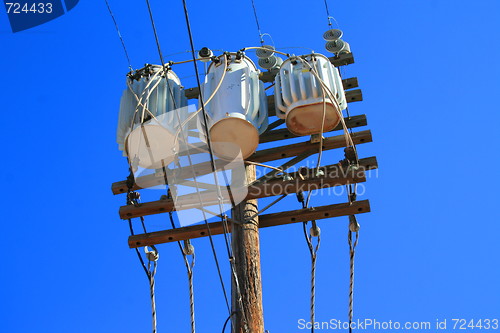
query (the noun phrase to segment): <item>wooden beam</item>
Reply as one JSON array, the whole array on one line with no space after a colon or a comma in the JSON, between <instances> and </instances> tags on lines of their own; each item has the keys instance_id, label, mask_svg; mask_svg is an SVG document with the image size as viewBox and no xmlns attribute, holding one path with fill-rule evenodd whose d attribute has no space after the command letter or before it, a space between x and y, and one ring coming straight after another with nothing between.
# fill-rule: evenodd
<instances>
[{"instance_id":1,"label":"wooden beam","mask_svg":"<svg viewBox=\"0 0 500 333\"><path fill-rule=\"evenodd\" d=\"M347 103L357 102L363 100L362 93L360 89L356 89L354 90L350 90L345 92L345 95ZM274 95L269 95L268 97L267 95L268 111L268 116L276 116L275 103Z\"/></svg>"},{"instance_id":2,"label":"wooden beam","mask_svg":"<svg viewBox=\"0 0 500 333\"><path fill-rule=\"evenodd\" d=\"M283 212L261 215L258 227L263 228L322 219L351 215L370 212L370 206L368 200L352 202L352 206L348 203L335 204L307 209L301 209ZM134 248L141 247L204 237L208 236L208 227L204 224L200 224L191 226L130 236L128 240L128 244L130 248ZM217 235L225 233L221 222L208 223L211 235ZM231 231L231 225L228 223L229 231Z\"/></svg>"},{"instance_id":3,"label":"wooden beam","mask_svg":"<svg viewBox=\"0 0 500 333\"><path fill-rule=\"evenodd\" d=\"M274 160L296 156L308 151L315 150L319 150L319 143L312 143L309 141L300 143L266 149L258 151L248 158L248 160L261 163ZM328 137L323 140L323 151L345 147L345 135L339 135L337 136ZM370 129L363 131L351 133L354 144L360 144L370 142L372 141L372 137Z\"/></svg>"},{"instance_id":4,"label":"wooden beam","mask_svg":"<svg viewBox=\"0 0 500 333\"><path fill-rule=\"evenodd\" d=\"M353 89L354 88L359 87L358 77L354 77L353 78L349 78L345 79L342 80L343 86L345 90Z\"/></svg>"},{"instance_id":5,"label":"wooden beam","mask_svg":"<svg viewBox=\"0 0 500 333\"><path fill-rule=\"evenodd\" d=\"M274 130L264 132L259 138L259 143L264 143L286 139L300 137L292 133L286 128L282 129ZM350 117L344 119L348 128L355 128L367 125L366 115L359 115ZM341 122L332 131L342 130L343 128Z\"/></svg>"},{"instance_id":6,"label":"wooden beam","mask_svg":"<svg viewBox=\"0 0 500 333\"><path fill-rule=\"evenodd\" d=\"M192 88L188 88L184 90L185 95L187 99L197 99L199 95L199 89L198 87L194 87Z\"/></svg>"},{"instance_id":7,"label":"wooden beam","mask_svg":"<svg viewBox=\"0 0 500 333\"><path fill-rule=\"evenodd\" d=\"M346 90L358 87L358 77L354 77L352 78L343 79L342 82L344 89ZM189 99L194 99L198 98L199 94L199 90L197 86L192 88L188 88L184 90L185 96ZM261 74L260 79L265 82L270 82L274 81L274 78L276 74L276 72L264 72L262 73Z\"/></svg>"},{"instance_id":8,"label":"wooden beam","mask_svg":"<svg viewBox=\"0 0 500 333\"><path fill-rule=\"evenodd\" d=\"M273 122L269 124L266 130L266 131L270 131L277 127L278 127L285 123L285 120L283 119L279 119L279 118Z\"/></svg>"},{"instance_id":9,"label":"wooden beam","mask_svg":"<svg viewBox=\"0 0 500 333\"><path fill-rule=\"evenodd\" d=\"M345 53L337 56L331 57L329 57L331 63L336 67L344 66L346 65L353 64L354 62L354 58L352 53Z\"/></svg>"},{"instance_id":10,"label":"wooden beam","mask_svg":"<svg viewBox=\"0 0 500 333\"><path fill-rule=\"evenodd\" d=\"M349 172L336 164L324 167L324 175L318 176L314 176L313 172L305 172L313 176L301 180L299 176L291 180L273 179L262 183L250 185L245 200L249 200L281 195L313 190L356 183L360 183L366 181L365 170L361 169ZM131 205L121 206L119 212L120 218L126 219L169 212L176 210L195 208L202 202L204 206L208 206L215 205L219 203L216 192L203 191L199 193L195 193L178 197L177 200L182 202L181 207L174 207L174 200L168 199L142 203L138 206Z\"/></svg>"},{"instance_id":11,"label":"wooden beam","mask_svg":"<svg viewBox=\"0 0 500 333\"><path fill-rule=\"evenodd\" d=\"M306 140L305 142L257 151L248 160L261 163L284 158L291 157L314 150L318 150L320 143L312 143ZM132 188L132 190L137 190L143 188L147 188L165 184L163 174L159 173L158 175L152 174L138 178ZM323 142L323 151L345 147L345 139L344 135L340 135L325 138ZM357 132L352 133L352 137L355 144L360 144L367 143L372 141L372 136L369 130ZM197 176L203 175L212 172L212 167L211 162L203 162L193 166L197 172ZM127 180L113 183L111 187L113 194L127 193ZM192 167L186 167L184 173L177 177L192 178ZM216 167L219 168L224 165L225 162L221 160L216 160Z\"/></svg>"}]
</instances>

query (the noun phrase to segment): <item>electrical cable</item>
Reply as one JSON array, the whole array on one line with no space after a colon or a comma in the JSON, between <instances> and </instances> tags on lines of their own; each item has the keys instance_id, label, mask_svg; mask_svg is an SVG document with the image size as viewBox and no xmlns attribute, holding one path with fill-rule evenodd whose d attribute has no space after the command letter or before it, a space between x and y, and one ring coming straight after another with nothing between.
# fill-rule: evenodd
<instances>
[{"instance_id":1,"label":"electrical cable","mask_svg":"<svg viewBox=\"0 0 500 333\"><path fill-rule=\"evenodd\" d=\"M153 30L156 43L163 71L165 77L167 88L170 94L172 101L174 105L174 109L178 109L177 108L174 96L171 88L169 82L167 71L161 49L157 32L152 12L149 0L146 0L146 2Z\"/></svg>"},{"instance_id":2,"label":"electrical cable","mask_svg":"<svg viewBox=\"0 0 500 333\"><path fill-rule=\"evenodd\" d=\"M186 0L182 0L184 12L188 33L193 61L197 84L200 91L200 100L202 111L203 124L205 129L207 139L207 143L210 154L210 160L219 196L219 206L222 217L224 212L222 207L220 189L218 183L218 179L216 171L216 167L214 157L208 125L207 113L204 106L203 97L201 93L201 83L199 77L199 73L197 64L193 39L190 23ZM242 311L243 316L243 320L246 324L244 329L248 332L248 325L241 301L241 292L239 289L239 285L234 265L234 261L232 255L227 236L228 231L227 220L223 217L222 222L224 233L224 237L229 258L234 281L238 287L236 288L238 296L239 305ZM211 232L208 223L205 217L205 222L210 239L211 237ZM204 216L205 212L203 212Z\"/></svg>"},{"instance_id":3,"label":"electrical cable","mask_svg":"<svg viewBox=\"0 0 500 333\"><path fill-rule=\"evenodd\" d=\"M224 333L227 325L229 321L234 314L236 314L236 312L232 312L228 317L224 323L222 330L222 333Z\"/></svg>"},{"instance_id":4,"label":"electrical cable","mask_svg":"<svg viewBox=\"0 0 500 333\"><path fill-rule=\"evenodd\" d=\"M155 24L149 0L146 0L146 2L150 18L154 34L156 43L160 58L161 64L165 73L165 78L166 76L165 63L163 57L159 41Z\"/></svg>"},{"instance_id":5,"label":"electrical cable","mask_svg":"<svg viewBox=\"0 0 500 333\"><path fill-rule=\"evenodd\" d=\"M157 261L159 257L159 254L155 246L150 246L154 251L149 251L145 248L146 252L146 256L148 259L148 263L147 268L138 248L135 248L136 252L144 270L149 282L150 288L151 306L152 312L152 333L156 333L157 325L156 316L155 289L155 282L154 278L156 273L157 267ZM134 182L130 181L126 184L128 185L127 197L126 199L127 205L139 206L139 196L138 192L133 192L131 189ZM132 220L128 219L129 226L131 235L134 235L132 224ZM147 233L143 217L141 217L141 222L144 232ZM130 171L129 179L133 179L133 173L131 169ZM151 268L151 262L153 262L153 268Z\"/></svg>"},{"instance_id":6,"label":"electrical cable","mask_svg":"<svg viewBox=\"0 0 500 333\"><path fill-rule=\"evenodd\" d=\"M255 5L254 0L251 0L253 10L256 23L258 32L259 33L259 37L261 45L264 45L263 34L262 34L260 26L256 9Z\"/></svg>"},{"instance_id":7,"label":"electrical cable","mask_svg":"<svg viewBox=\"0 0 500 333\"><path fill-rule=\"evenodd\" d=\"M269 48L261 47L246 47L241 49L242 53L243 52L247 50L255 50L259 49L268 51L270 50ZM290 57L290 54L282 52L275 50L271 50L275 53L283 55L287 57Z\"/></svg>"},{"instance_id":8,"label":"electrical cable","mask_svg":"<svg viewBox=\"0 0 500 333\"><path fill-rule=\"evenodd\" d=\"M354 287L354 268L355 250L358 243L359 235L359 226L354 215L350 216L350 220L348 234L348 240L350 256L350 274L349 297L349 309L348 313L349 325L349 332L352 333L352 329L351 325L353 318L353 309ZM355 235L355 240L353 244L352 237L353 232Z\"/></svg>"},{"instance_id":9,"label":"electrical cable","mask_svg":"<svg viewBox=\"0 0 500 333\"><path fill-rule=\"evenodd\" d=\"M303 232L310 252L311 260L311 280L310 309L310 313L311 333L314 333L315 325L315 290L316 272L317 254L320 246L321 240L321 235L319 227L317 227L315 220L312 220L312 226L310 234L308 234L307 229L307 222L303 222ZM303 193L299 192L297 196L298 201L302 204L303 209L307 208L304 200ZM317 243L315 247L313 246L312 241L313 236L317 238Z\"/></svg>"},{"instance_id":10,"label":"electrical cable","mask_svg":"<svg viewBox=\"0 0 500 333\"><path fill-rule=\"evenodd\" d=\"M130 71L132 71L133 70L128 52L125 45L124 40L121 34L116 20L115 19L114 15L107 0L105 0L106 5L112 19L119 38L121 42L129 67Z\"/></svg>"},{"instance_id":11,"label":"electrical cable","mask_svg":"<svg viewBox=\"0 0 500 333\"><path fill-rule=\"evenodd\" d=\"M184 244L184 249L182 246L180 241L177 241L178 246L181 253L183 257L187 272L188 276L189 288L190 312L191 333L195 333L196 329L195 328L195 318L194 295L193 270L195 263L195 256L194 247L191 245L189 240L186 240ZM172 229L176 229L173 217L173 212L169 212L169 217ZM192 254L192 260L190 264L187 256L188 248L191 256ZM226 298L226 302L229 307L229 304L227 300L227 296L225 294Z\"/></svg>"},{"instance_id":12,"label":"electrical cable","mask_svg":"<svg viewBox=\"0 0 500 333\"><path fill-rule=\"evenodd\" d=\"M329 12L329 8L328 5L327 0L324 0L325 7L328 21L328 25L331 27L332 26L330 18L332 18Z\"/></svg>"}]
</instances>

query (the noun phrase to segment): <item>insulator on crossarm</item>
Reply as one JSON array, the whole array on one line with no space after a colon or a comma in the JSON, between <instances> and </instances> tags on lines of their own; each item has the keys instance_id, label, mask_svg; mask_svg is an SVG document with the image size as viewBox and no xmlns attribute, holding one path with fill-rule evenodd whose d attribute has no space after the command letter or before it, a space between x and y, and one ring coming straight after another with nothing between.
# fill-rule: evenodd
<instances>
[{"instance_id":1,"label":"insulator on crossarm","mask_svg":"<svg viewBox=\"0 0 500 333\"><path fill-rule=\"evenodd\" d=\"M344 41L344 47L339 53L339 54L350 53L351 53L350 44Z\"/></svg>"},{"instance_id":2,"label":"insulator on crossarm","mask_svg":"<svg viewBox=\"0 0 500 333\"><path fill-rule=\"evenodd\" d=\"M326 50L330 52L335 54L350 53L350 47L348 43L340 39L332 41L328 41L325 45Z\"/></svg>"},{"instance_id":3,"label":"insulator on crossarm","mask_svg":"<svg viewBox=\"0 0 500 333\"><path fill-rule=\"evenodd\" d=\"M256 55L259 59L263 59L268 58L274 55L274 51L275 49L273 46L269 45L265 45L258 49L256 51Z\"/></svg>"},{"instance_id":4,"label":"insulator on crossarm","mask_svg":"<svg viewBox=\"0 0 500 333\"><path fill-rule=\"evenodd\" d=\"M283 59L275 55L272 56L268 58L260 58L258 62L258 64L261 68L269 70L270 69L279 68L282 63L283 63Z\"/></svg>"},{"instance_id":5,"label":"insulator on crossarm","mask_svg":"<svg viewBox=\"0 0 500 333\"><path fill-rule=\"evenodd\" d=\"M200 51L199 49L198 55L200 59L200 61L204 62L208 62L211 61L211 57L213 56L213 52L208 48L207 47L203 47Z\"/></svg>"},{"instance_id":6,"label":"insulator on crossarm","mask_svg":"<svg viewBox=\"0 0 500 333\"><path fill-rule=\"evenodd\" d=\"M330 29L323 34L323 37L325 41L334 41L339 39L342 37L343 33L341 30L337 29Z\"/></svg>"}]
</instances>

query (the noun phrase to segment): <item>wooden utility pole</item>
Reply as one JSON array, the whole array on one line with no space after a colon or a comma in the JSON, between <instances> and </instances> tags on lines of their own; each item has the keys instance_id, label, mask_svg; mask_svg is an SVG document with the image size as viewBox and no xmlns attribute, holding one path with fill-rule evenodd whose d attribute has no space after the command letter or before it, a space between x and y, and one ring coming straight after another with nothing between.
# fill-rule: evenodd
<instances>
[{"instance_id":1,"label":"wooden utility pole","mask_svg":"<svg viewBox=\"0 0 500 333\"><path fill-rule=\"evenodd\" d=\"M262 297L262 288L260 258L259 225L257 199L243 201L232 210L232 219L241 222L241 224L234 223L232 227L232 245L234 260L235 272L238 282L238 286L233 279L232 284L232 311L236 313L232 317L233 329L233 333L246 333L245 324L248 328L248 333L264 333ZM247 165L245 171L248 185L256 180L256 170L254 165Z\"/></svg>"},{"instance_id":2,"label":"wooden utility pole","mask_svg":"<svg viewBox=\"0 0 500 333\"><path fill-rule=\"evenodd\" d=\"M255 165L247 165L237 176L232 169L232 183L238 188L245 179L249 189L244 201L234 207L228 230L222 221L170 229L141 234L131 235L128 242L130 248L135 248L198 238L232 232L232 248L235 272L232 276L232 333L264 333L260 255L259 228L270 227L365 213L370 211L369 200L343 202L312 208L305 208L265 214L258 217L257 199L285 195L359 183L366 181L365 171L379 168L375 157L368 157L357 160L358 169L341 162L321 167L322 173L318 173L316 168L310 169L303 167L296 172L287 173L288 177L278 176L275 170L257 179ZM220 199L210 186L204 188L197 183L201 190L197 193L182 195L182 205L176 206L173 198L165 198L136 205L127 205L120 208L119 215L124 220L186 209L203 202L205 207L217 205ZM259 163L287 159L278 169L287 170L318 151L319 143L307 138L304 142L279 144L272 148L256 150L248 160ZM134 183L130 185L130 180L123 180L112 184L112 194L124 194L131 190L139 190L165 184L165 174L158 172L134 179ZM291 139L297 137L284 128L276 129L285 122L280 118L269 124L267 131L260 136L260 144ZM188 185L193 177L213 173L212 162L205 161L178 169L178 179L184 179ZM358 87L358 78L350 78L342 80L347 103L363 101L361 90L352 88ZM322 142L322 151L344 148L348 143L344 134L325 137ZM373 140L370 130L363 130L349 134L355 145L368 143ZM367 125L366 115L357 115L344 118L345 125L350 128L362 127ZM333 66L342 66L354 63L354 58L350 52L329 58ZM274 82L276 71L261 73L260 80L264 82ZM273 96L268 96L268 116L276 116ZM188 99L196 98L199 94L198 88L186 89L185 94ZM215 160L217 170L223 170L227 163L221 160ZM343 130L343 125L339 125L331 131ZM89 242L93 244L101 240L97 237Z\"/></svg>"}]
</instances>

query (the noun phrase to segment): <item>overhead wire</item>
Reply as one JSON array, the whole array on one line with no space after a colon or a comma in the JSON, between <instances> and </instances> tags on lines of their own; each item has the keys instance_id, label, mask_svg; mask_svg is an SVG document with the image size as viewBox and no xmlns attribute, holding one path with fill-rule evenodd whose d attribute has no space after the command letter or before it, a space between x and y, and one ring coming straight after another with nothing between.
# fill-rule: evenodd
<instances>
[{"instance_id":1,"label":"overhead wire","mask_svg":"<svg viewBox=\"0 0 500 333\"><path fill-rule=\"evenodd\" d=\"M261 45L264 45L263 35L261 31L260 24L259 22L257 13L255 5L254 0L251 0L254 16L256 22L257 28L259 35L259 37Z\"/></svg>"},{"instance_id":2,"label":"overhead wire","mask_svg":"<svg viewBox=\"0 0 500 333\"><path fill-rule=\"evenodd\" d=\"M130 71L134 70L133 69L129 55L123 38L120 31L116 20L110 6L108 2L108 0L105 0L106 5L112 19L119 38L121 42L123 48L128 64Z\"/></svg>"},{"instance_id":3,"label":"overhead wire","mask_svg":"<svg viewBox=\"0 0 500 333\"><path fill-rule=\"evenodd\" d=\"M327 16L328 21L328 25L330 26L332 25L331 23L331 19L330 21L331 16L329 12L329 9L327 0L324 0L325 8Z\"/></svg>"},{"instance_id":4,"label":"overhead wire","mask_svg":"<svg viewBox=\"0 0 500 333\"><path fill-rule=\"evenodd\" d=\"M161 63L165 73L165 64L162 53L161 49L157 32L153 16L149 0L146 0L146 2L150 18L153 30L156 43L158 51L160 58Z\"/></svg>"},{"instance_id":5,"label":"overhead wire","mask_svg":"<svg viewBox=\"0 0 500 333\"><path fill-rule=\"evenodd\" d=\"M218 258L213 241L211 237L211 233L209 229L210 241L218 274L222 289L226 305L229 312L230 310L229 301L227 295L226 288L223 280L219 262ZM158 36L156 30L153 16L150 5L148 0L147 0L148 10L150 14L151 21L153 29L157 43L158 50L164 71L165 71L165 67L160 45L158 40ZM172 90L168 87L171 96L175 107L175 100L173 96ZM155 90L161 80L158 80L158 82L151 90ZM166 178L166 169L164 165L163 167L164 174ZM189 161L191 166L192 166L190 155L188 154ZM192 274L188 272L188 276L192 279ZM168 86L168 78L165 73L166 80ZM178 112L174 111L177 117L179 118ZM182 123L179 130L182 131ZM194 317L192 323L194 329ZM148 99L151 93L150 92L147 97ZM156 74L155 75L159 74L159 70ZM178 134L175 138L177 139ZM207 222L206 219L205 217L205 222ZM166 179L165 182L167 184ZM196 183L196 176L195 181Z\"/></svg>"},{"instance_id":6,"label":"overhead wire","mask_svg":"<svg viewBox=\"0 0 500 333\"><path fill-rule=\"evenodd\" d=\"M158 51L167 83L167 85L175 107L175 101L172 91L168 85L169 81L168 82L168 77L166 72L165 61L164 61L158 36L153 16L152 10L150 5L149 0L146 0L146 2L153 30ZM208 226L208 222L205 215L205 222L207 225L210 242L216 265L223 292L227 307L229 312L230 310L229 303L224 282L223 280L217 255L210 230ZM193 61L196 68L196 58L193 51ZM197 76L198 86L200 86L199 82L198 71ZM163 169L166 175L165 166Z\"/></svg>"},{"instance_id":7,"label":"overhead wire","mask_svg":"<svg viewBox=\"0 0 500 333\"><path fill-rule=\"evenodd\" d=\"M203 124L207 140L207 144L210 154L210 160L217 188L219 192L218 179L216 171L216 167L214 157L208 125L207 113L204 106L203 97L201 93L201 83L199 77L197 62L193 61L197 84L200 91L200 100L202 111ZM242 311L244 321L246 324L246 316L241 301L241 294L234 266L234 261L232 256L232 252L229 246L227 235L228 231L227 220L223 217L222 222L224 230L224 237L229 257L229 259L234 281L238 287L236 288L238 296L239 305ZM187 6L186 0L182 0L184 12L192 56L193 60L196 59L193 39ZM211 238L211 234L208 222L205 218L205 222L213 248L213 242ZM224 212L222 207L220 191L219 194L219 206L222 216L224 216ZM248 323L244 326L247 331L248 329ZM204 216L205 216L205 212L203 212Z\"/></svg>"}]
</instances>

